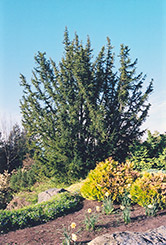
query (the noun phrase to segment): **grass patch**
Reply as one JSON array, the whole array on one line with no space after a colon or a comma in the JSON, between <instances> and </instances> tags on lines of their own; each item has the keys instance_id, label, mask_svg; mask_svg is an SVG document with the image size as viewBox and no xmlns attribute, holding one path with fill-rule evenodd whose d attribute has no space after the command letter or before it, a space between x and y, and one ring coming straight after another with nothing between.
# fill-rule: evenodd
<instances>
[{"instance_id":1,"label":"grass patch","mask_svg":"<svg viewBox=\"0 0 166 245\"><path fill-rule=\"evenodd\" d=\"M80 193L80 190L84 182L84 180L80 180L82 181L73 184L66 188L66 190L72 193L76 192L79 193Z\"/></svg>"},{"instance_id":2,"label":"grass patch","mask_svg":"<svg viewBox=\"0 0 166 245\"><path fill-rule=\"evenodd\" d=\"M38 194L42 192L51 188L66 188L66 185L60 184L59 185L55 183L54 179L53 178L51 179L46 179L45 181L41 182L36 182L29 190L25 190L14 194L15 197L20 197L18 198L24 199L31 204L36 204L38 201ZM74 191L73 192L74 194Z\"/></svg>"}]
</instances>

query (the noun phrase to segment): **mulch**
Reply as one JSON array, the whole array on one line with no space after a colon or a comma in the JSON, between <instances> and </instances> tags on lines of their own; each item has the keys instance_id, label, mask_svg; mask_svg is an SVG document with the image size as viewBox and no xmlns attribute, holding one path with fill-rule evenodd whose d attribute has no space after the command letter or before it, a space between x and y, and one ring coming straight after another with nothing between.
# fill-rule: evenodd
<instances>
[{"instance_id":1,"label":"mulch","mask_svg":"<svg viewBox=\"0 0 166 245\"><path fill-rule=\"evenodd\" d=\"M145 216L145 209L137 205L132 206L131 215L131 222L126 225L123 219L122 211L120 210L118 205L115 205L115 213L109 215L105 215L98 212L99 218L94 231L86 231L84 222L86 213L87 215L87 211L90 207L92 210L92 215L96 210L96 206L101 206L102 203L95 201L84 200L82 207L80 210L67 215L56 219L47 223L43 224L37 226L9 232L5 234L0 234L0 245L6 244L11 245L17 244L18 245L26 245L24 244L36 245L45 244L52 245L50 244L57 245L63 244L64 238L64 229L69 229L72 222L76 222L76 227L71 232L77 234L77 244L86 244L98 236L107 233L113 234L112 233L125 231L142 232L162 226L160 225L166 226L166 210L162 210L158 211L156 217Z\"/></svg>"}]
</instances>

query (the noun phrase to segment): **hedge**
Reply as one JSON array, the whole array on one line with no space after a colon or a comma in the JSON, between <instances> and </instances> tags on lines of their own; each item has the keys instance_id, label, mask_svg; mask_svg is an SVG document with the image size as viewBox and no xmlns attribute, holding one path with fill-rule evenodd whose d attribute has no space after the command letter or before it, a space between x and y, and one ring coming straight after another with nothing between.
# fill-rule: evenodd
<instances>
[{"instance_id":1,"label":"hedge","mask_svg":"<svg viewBox=\"0 0 166 245\"><path fill-rule=\"evenodd\" d=\"M72 194L65 192L66 193L58 194L56 198L50 201L44 202L40 204L37 204L26 207L16 210L9 211L7 210L0 210L0 231L1 233L32 226L48 222L48 221L53 220L60 216L62 216L71 212L75 210L79 209L82 199L81 195L76 194Z\"/></svg>"}]
</instances>

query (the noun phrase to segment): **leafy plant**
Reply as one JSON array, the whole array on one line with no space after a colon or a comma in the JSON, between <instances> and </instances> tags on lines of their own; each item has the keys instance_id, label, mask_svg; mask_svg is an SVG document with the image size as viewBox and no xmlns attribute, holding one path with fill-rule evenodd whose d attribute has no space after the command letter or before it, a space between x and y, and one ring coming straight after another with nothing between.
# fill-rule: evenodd
<instances>
[{"instance_id":1,"label":"leafy plant","mask_svg":"<svg viewBox=\"0 0 166 245\"><path fill-rule=\"evenodd\" d=\"M139 175L139 173L138 172L133 170L133 165L132 163L128 161L125 163L119 164L116 160L115 162L112 158L108 158L104 162L100 162L96 167L94 170L91 170L88 176L83 184L81 188L81 193L83 197L89 199L102 201L105 197L105 193L108 192L110 197L113 201L119 201L125 190L128 186L134 182Z\"/></svg>"},{"instance_id":2,"label":"leafy plant","mask_svg":"<svg viewBox=\"0 0 166 245\"><path fill-rule=\"evenodd\" d=\"M163 152L159 154L159 157L154 159L153 160L157 169L164 170L166 170L166 148L164 148Z\"/></svg>"},{"instance_id":3,"label":"leafy plant","mask_svg":"<svg viewBox=\"0 0 166 245\"><path fill-rule=\"evenodd\" d=\"M75 241L77 240L77 235L75 233L71 233L73 232L72 229L75 229L76 225L75 221L74 223L73 221L70 226L66 228L64 228L63 236L64 235L63 245L70 245L72 242L73 240L75 245Z\"/></svg>"},{"instance_id":4,"label":"leafy plant","mask_svg":"<svg viewBox=\"0 0 166 245\"><path fill-rule=\"evenodd\" d=\"M123 213L124 222L127 224L130 223L130 215L131 207L130 209L131 203L131 195L129 193L129 189L126 189L124 193L122 198L121 205L120 207Z\"/></svg>"},{"instance_id":5,"label":"leafy plant","mask_svg":"<svg viewBox=\"0 0 166 245\"><path fill-rule=\"evenodd\" d=\"M96 213L92 213L92 210L90 209L88 209L87 213L89 214L85 214L85 221L84 219L85 226L87 231L91 230L95 230L95 226L97 222L98 218L98 215Z\"/></svg>"},{"instance_id":6,"label":"leafy plant","mask_svg":"<svg viewBox=\"0 0 166 245\"><path fill-rule=\"evenodd\" d=\"M10 182L10 186L12 190L17 192L22 190L29 189L30 189L30 188L36 181L36 176L31 168L30 170L19 169L18 168L17 172L14 172L11 177Z\"/></svg>"},{"instance_id":7,"label":"leafy plant","mask_svg":"<svg viewBox=\"0 0 166 245\"><path fill-rule=\"evenodd\" d=\"M143 142L137 141L131 146L130 151L130 161L134 162L134 167L139 171L151 169L158 169L160 170L165 169L166 171L166 134L160 134L156 131L153 135L149 130L147 139Z\"/></svg>"},{"instance_id":8,"label":"leafy plant","mask_svg":"<svg viewBox=\"0 0 166 245\"><path fill-rule=\"evenodd\" d=\"M22 228L29 227L39 224L44 223L50 220L52 220L60 216L67 214L72 211L77 209L82 200L82 198L80 195L67 193L61 193L63 194L58 194L54 200L45 202L40 204L34 205L29 206L21 209L9 211L5 210L0 211L0 228L1 232L4 232Z\"/></svg>"},{"instance_id":9,"label":"leafy plant","mask_svg":"<svg viewBox=\"0 0 166 245\"><path fill-rule=\"evenodd\" d=\"M123 213L123 217L124 221L126 224L130 223L131 219L130 218L130 207L129 206L125 206L121 205L120 207Z\"/></svg>"},{"instance_id":10,"label":"leafy plant","mask_svg":"<svg viewBox=\"0 0 166 245\"><path fill-rule=\"evenodd\" d=\"M132 184L130 192L131 198L133 201L144 207L153 204L153 203L155 199L156 204L161 208L166 206L166 174L165 174L161 172L156 173L152 173L144 172L140 178L139 178Z\"/></svg>"},{"instance_id":11,"label":"leafy plant","mask_svg":"<svg viewBox=\"0 0 166 245\"><path fill-rule=\"evenodd\" d=\"M146 215L149 216L155 216L158 210L158 208L156 207L158 207L157 203L154 202L153 204L150 204L145 207L146 211Z\"/></svg>"},{"instance_id":12,"label":"leafy plant","mask_svg":"<svg viewBox=\"0 0 166 245\"><path fill-rule=\"evenodd\" d=\"M131 205L131 199L130 190L130 186L128 189L126 188L123 195L121 199L121 205L125 207L130 207Z\"/></svg>"},{"instance_id":13,"label":"leafy plant","mask_svg":"<svg viewBox=\"0 0 166 245\"><path fill-rule=\"evenodd\" d=\"M111 214L113 211L114 210L113 203L110 197L109 198L109 193L107 192L106 191L102 206L102 212L106 214L107 215Z\"/></svg>"}]
</instances>

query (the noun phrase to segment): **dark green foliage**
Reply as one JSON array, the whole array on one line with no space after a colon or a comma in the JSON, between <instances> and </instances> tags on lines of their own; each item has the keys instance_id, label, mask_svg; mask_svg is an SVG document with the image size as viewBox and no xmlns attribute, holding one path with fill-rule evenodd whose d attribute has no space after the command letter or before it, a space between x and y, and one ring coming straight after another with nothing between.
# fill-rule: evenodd
<instances>
[{"instance_id":1,"label":"dark green foliage","mask_svg":"<svg viewBox=\"0 0 166 245\"><path fill-rule=\"evenodd\" d=\"M147 139L145 143L147 146L149 153L149 157L151 158L153 157L158 158L161 153L163 152L164 148L166 148L166 134L158 134L160 133L156 131L154 134L151 134L150 130L149 132L148 130L148 135Z\"/></svg>"},{"instance_id":2,"label":"dark green foliage","mask_svg":"<svg viewBox=\"0 0 166 245\"><path fill-rule=\"evenodd\" d=\"M0 191L0 210L3 209L5 209L6 208L8 203L12 200L13 196L12 197L12 192L10 188L8 188L7 192L6 190Z\"/></svg>"},{"instance_id":3,"label":"dark green foliage","mask_svg":"<svg viewBox=\"0 0 166 245\"><path fill-rule=\"evenodd\" d=\"M7 168L6 161L6 157L4 149L1 144L0 147L0 173L3 173Z\"/></svg>"},{"instance_id":4,"label":"dark green foliage","mask_svg":"<svg viewBox=\"0 0 166 245\"><path fill-rule=\"evenodd\" d=\"M129 145L144 133L139 128L145 120L150 106L147 102L148 96L152 90L152 83L150 83L145 93L141 92L145 77L141 74L135 76L136 62L131 62L129 56L129 47L122 45L119 57L120 57L120 68L118 72L114 71L114 56L109 37L107 40L107 46L102 48L95 60L92 59L92 51L89 37L85 46L83 46L76 33L74 40L70 42L67 29L64 36L64 43L65 49L64 56L58 66L51 59L47 60L45 53L39 52L35 57L36 64L30 84L27 82L25 77L21 74L21 86L23 86L23 96L21 102L21 108L23 119L23 124L28 132L28 136L33 138L33 143L31 146L35 151L35 157L41 173L49 177L55 175L59 180L64 181L64 175L67 182L68 181L86 176L90 169L95 167L96 162L111 156L116 160L123 161L128 153Z\"/></svg>"},{"instance_id":5,"label":"dark green foliage","mask_svg":"<svg viewBox=\"0 0 166 245\"><path fill-rule=\"evenodd\" d=\"M5 170L3 174L0 174L0 209L5 209L7 205L11 200L12 199L12 195L11 190L9 184L10 178L10 174L6 171Z\"/></svg>"},{"instance_id":6,"label":"dark green foliage","mask_svg":"<svg viewBox=\"0 0 166 245\"><path fill-rule=\"evenodd\" d=\"M131 148L131 155L130 159L134 164L135 168L137 168L138 170L149 169L153 169L151 168L162 170L166 170L166 135L164 134L160 134L157 132L156 131L153 135L149 130L147 139L143 142L141 142L137 141Z\"/></svg>"},{"instance_id":7,"label":"dark green foliage","mask_svg":"<svg viewBox=\"0 0 166 245\"><path fill-rule=\"evenodd\" d=\"M0 173L3 173L5 169L9 171L7 172L11 172L12 170L22 166L22 162L24 158L26 153L28 153L27 142L27 137L26 132L25 130L21 130L20 126L17 124L15 124L10 132L8 137L5 138L7 139L2 138L0 144L0 159L2 159L2 161L0 163Z\"/></svg>"},{"instance_id":8,"label":"dark green foliage","mask_svg":"<svg viewBox=\"0 0 166 245\"><path fill-rule=\"evenodd\" d=\"M12 199L13 198L11 190L7 189L9 190L7 191L3 190L5 191L0 191L0 210L3 209L4 209L8 206L7 205Z\"/></svg>"},{"instance_id":9,"label":"dark green foliage","mask_svg":"<svg viewBox=\"0 0 166 245\"><path fill-rule=\"evenodd\" d=\"M154 159L155 165L157 169L161 169L166 171L166 146L161 154L159 154L159 157Z\"/></svg>"},{"instance_id":10,"label":"dark green foliage","mask_svg":"<svg viewBox=\"0 0 166 245\"><path fill-rule=\"evenodd\" d=\"M0 211L0 231L1 233L9 231L32 226L47 222L47 221L55 219L60 216L62 216L76 210L79 206L82 200L81 196L74 194L64 193L57 196L59 197L52 201L48 201L37 205L34 205L17 210L9 211Z\"/></svg>"},{"instance_id":11,"label":"dark green foliage","mask_svg":"<svg viewBox=\"0 0 166 245\"><path fill-rule=\"evenodd\" d=\"M26 170L22 169L18 169L18 171L17 172L12 174L10 181L10 186L12 190L16 192L21 191L25 189L29 189L36 181L36 176L33 170L34 169Z\"/></svg>"}]
</instances>

